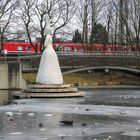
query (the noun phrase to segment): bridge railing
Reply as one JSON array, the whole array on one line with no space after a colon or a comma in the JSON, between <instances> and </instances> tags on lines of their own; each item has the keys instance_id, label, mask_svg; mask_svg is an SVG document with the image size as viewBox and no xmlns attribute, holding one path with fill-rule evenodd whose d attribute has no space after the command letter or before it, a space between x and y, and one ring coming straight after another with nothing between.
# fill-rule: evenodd
<instances>
[{"instance_id":1,"label":"bridge railing","mask_svg":"<svg viewBox=\"0 0 140 140\"><path fill-rule=\"evenodd\" d=\"M64 55L71 56L86 56L84 57L91 56L105 56L110 57L108 56L113 56L117 57L115 56L121 57L119 56L133 57L131 56L135 57L139 57L140 56L140 52L136 51L132 52L118 51L102 52L95 51L91 51L89 52L83 52L85 53L81 52L83 53L79 52L73 52L69 53L65 52L58 52L57 55L60 56L64 56L62 55L66 56ZM28 59L28 58L32 58L41 57L41 52L40 54L36 54L22 55L24 54L20 55L21 54L14 55L10 54L12 55L5 55L5 56L1 54L0 55L0 61L5 60L9 60L7 61L11 60L11 61L15 59L18 59L19 60L23 58Z\"/></svg>"},{"instance_id":2,"label":"bridge railing","mask_svg":"<svg viewBox=\"0 0 140 140\"><path fill-rule=\"evenodd\" d=\"M116 56L133 56L137 57L140 56L140 52L136 51L132 52L128 52L127 50L127 52L123 51L117 51L105 52L91 51L89 52L83 52L85 53L81 52L74 52L70 53L62 52L56 53L59 55L82 55L87 56L91 55L94 56L92 55L97 56L111 56L109 55Z\"/></svg>"},{"instance_id":3,"label":"bridge railing","mask_svg":"<svg viewBox=\"0 0 140 140\"><path fill-rule=\"evenodd\" d=\"M110 53L104 52L92 52L88 53L89 52L80 54L73 53L69 54L70 53L58 53L58 56L61 68L66 69L70 69L83 67L100 66L119 66L130 67L139 68L140 66L140 56L138 52L133 53L119 52ZM22 69L25 70L37 70L39 66L41 55L42 54L38 54L34 55L27 55L23 56L19 55L15 57L16 56L0 56L0 60L1 62L8 61L20 61L22 64Z\"/></svg>"}]
</instances>

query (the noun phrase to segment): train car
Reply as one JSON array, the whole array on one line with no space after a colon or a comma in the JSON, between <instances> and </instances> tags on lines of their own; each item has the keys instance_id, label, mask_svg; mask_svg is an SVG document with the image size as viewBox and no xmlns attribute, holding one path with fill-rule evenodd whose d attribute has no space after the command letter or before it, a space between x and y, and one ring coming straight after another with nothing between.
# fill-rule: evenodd
<instances>
[{"instance_id":1,"label":"train car","mask_svg":"<svg viewBox=\"0 0 140 140\"><path fill-rule=\"evenodd\" d=\"M82 48L82 44L78 43L54 43L53 46L56 51L56 52L60 53L58 52L65 53L83 53L84 51L83 46Z\"/></svg>"},{"instance_id":2,"label":"train car","mask_svg":"<svg viewBox=\"0 0 140 140\"><path fill-rule=\"evenodd\" d=\"M31 54L35 53L34 49L30 43L31 42L17 42L11 41L13 42L4 42L3 45L3 52L2 52L3 54L5 50L6 50L8 54ZM83 53L83 51L82 44L78 43L54 43L53 46L57 53ZM40 53L40 43L33 43L34 45L37 49L37 53Z\"/></svg>"},{"instance_id":3,"label":"train car","mask_svg":"<svg viewBox=\"0 0 140 140\"><path fill-rule=\"evenodd\" d=\"M2 53L4 53L6 50L7 54L31 54L35 53L34 49L31 44L30 42L17 42L11 41L9 42L4 42L3 45L3 49ZM34 47L36 44L37 48L37 52L39 52L39 44L37 44L33 43Z\"/></svg>"},{"instance_id":4,"label":"train car","mask_svg":"<svg viewBox=\"0 0 140 140\"><path fill-rule=\"evenodd\" d=\"M56 42L52 44L54 48L57 53L66 53L81 54L85 52L92 52L94 51L103 53L101 52L103 52L107 53L120 51L121 50L128 51L132 50L132 47L130 46L123 46L116 44L109 44L105 45L101 44L84 44L84 45L80 43L76 43L62 42L56 43ZM10 42L4 42L3 45L3 51L2 53L6 52L8 54L33 54L35 53L34 49L31 44L30 42L16 42L12 41ZM37 53L40 53L40 44L39 42L37 43L33 43L33 44L36 48L37 49Z\"/></svg>"},{"instance_id":5,"label":"train car","mask_svg":"<svg viewBox=\"0 0 140 140\"><path fill-rule=\"evenodd\" d=\"M88 44L74 43L54 43L56 44L52 44L54 45L54 50L55 48L56 52L71 53L72 53L76 54L74 53L81 54L85 52L94 52L92 51L103 52L104 50L104 45L102 44L92 44L94 45Z\"/></svg>"}]
</instances>

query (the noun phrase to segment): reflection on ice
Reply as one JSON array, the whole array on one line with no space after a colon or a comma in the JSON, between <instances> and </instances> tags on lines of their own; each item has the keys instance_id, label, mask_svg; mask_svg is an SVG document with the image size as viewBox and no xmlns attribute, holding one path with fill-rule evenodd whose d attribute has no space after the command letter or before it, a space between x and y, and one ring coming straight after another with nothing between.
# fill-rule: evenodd
<instances>
[{"instance_id":1,"label":"reflection on ice","mask_svg":"<svg viewBox=\"0 0 140 140\"><path fill-rule=\"evenodd\" d=\"M52 114L45 114L46 117L52 117L54 115Z\"/></svg>"},{"instance_id":2,"label":"reflection on ice","mask_svg":"<svg viewBox=\"0 0 140 140\"><path fill-rule=\"evenodd\" d=\"M5 114L8 116L13 116L13 112L6 112Z\"/></svg>"},{"instance_id":3,"label":"reflection on ice","mask_svg":"<svg viewBox=\"0 0 140 140\"><path fill-rule=\"evenodd\" d=\"M40 131L47 131L45 130L47 129L44 128L40 129Z\"/></svg>"},{"instance_id":4,"label":"reflection on ice","mask_svg":"<svg viewBox=\"0 0 140 140\"><path fill-rule=\"evenodd\" d=\"M9 133L12 135L20 135L24 133L19 132L15 132L13 133Z\"/></svg>"},{"instance_id":5,"label":"reflection on ice","mask_svg":"<svg viewBox=\"0 0 140 140\"><path fill-rule=\"evenodd\" d=\"M28 113L28 116L35 116L35 113Z\"/></svg>"}]
</instances>

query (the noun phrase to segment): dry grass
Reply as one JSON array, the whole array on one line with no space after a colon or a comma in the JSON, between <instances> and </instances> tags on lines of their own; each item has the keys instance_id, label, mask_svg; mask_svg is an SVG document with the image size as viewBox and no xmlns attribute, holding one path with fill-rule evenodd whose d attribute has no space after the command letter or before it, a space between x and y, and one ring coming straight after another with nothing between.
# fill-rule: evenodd
<instances>
[{"instance_id":1,"label":"dry grass","mask_svg":"<svg viewBox=\"0 0 140 140\"><path fill-rule=\"evenodd\" d=\"M64 77L64 83L69 84L74 84L76 83L81 84L96 85L96 84L100 85L111 84L116 84L114 85L123 83L130 84L139 84L139 82L140 82L138 78L134 77L123 76L119 74L117 75L106 75L102 73L94 73L90 74L82 73L75 73L71 74L62 76ZM25 73L24 72L23 77L28 83L35 83L36 75L36 73Z\"/></svg>"},{"instance_id":2,"label":"dry grass","mask_svg":"<svg viewBox=\"0 0 140 140\"><path fill-rule=\"evenodd\" d=\"M28 82L26 83L35 83L36 79L36 75L38 74L35 73L23 73L23 77L25 80L26 81Z\"/></svg>"}]
</instances>

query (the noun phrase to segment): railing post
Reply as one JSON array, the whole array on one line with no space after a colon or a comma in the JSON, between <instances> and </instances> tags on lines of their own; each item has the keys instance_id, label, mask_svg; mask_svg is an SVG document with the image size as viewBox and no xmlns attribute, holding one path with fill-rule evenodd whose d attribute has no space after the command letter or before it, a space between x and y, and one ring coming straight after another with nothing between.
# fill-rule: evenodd
<instances>
[{"instance_id":1,"label":"railing post","mask_svg":"<svg viewBox=\"0 0 140 140\"><path fill-rule=\"evenodd\" d=\"M18 62L20 62L20 55L18 53Z\"/></svg>"},{"instance_id":2,"label":"railing post","mask_svg":"<svg viewBox=\"0 0 140 140\"><path fill-rule=\"evenodd\" d=\"M140 51L138 54L138 69L140 69Z\"/></svg>"},{"instance_id":3,"label":"railing post","mask_svg":"<svg viewBox=\"0 0 140 140\"><path fill-rule=\"evenodd\" d=\"M4 61L6 62L7 55L5 53L4 56Z\"/></svg>"},{"instance_id":4,"label":"railing post","mask_svg":"<svg viewBox=\"0 0 140 140\"><path fill-rule=\"evenodd\" d=\"M72 70L74 67L74 52L72 55Z\"/></svg>"},{"instance_id":5,"label":"railing post","mask_svg":"<svg viewBox=\"0 0 140 140\"><path fill-rule=\"evenodd\" d=\"M33 67L33 63L32 65L33 60L32 62L33 57L32 59L31 57L30 62L31 70Z\"/></svg>"},{"instance_id":6,"label":"railing post","mask_svg":"<svg viewBox=\"0 0 140 140\"><path fill-rule=\"evenodd\" d=\"M88 65L90 68L90 54L88 54Z\"/></svg>"}]
</instances>

